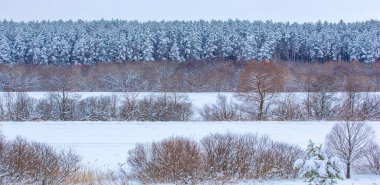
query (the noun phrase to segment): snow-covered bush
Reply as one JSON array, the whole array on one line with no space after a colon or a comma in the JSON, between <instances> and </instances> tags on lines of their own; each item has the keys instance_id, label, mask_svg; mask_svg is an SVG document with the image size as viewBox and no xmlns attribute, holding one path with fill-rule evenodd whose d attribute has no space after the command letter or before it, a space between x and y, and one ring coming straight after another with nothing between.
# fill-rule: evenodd
<instances>
[{"instance_id":1,"label":"snow-covered bush","mask_svg":"<svg viewBox=\"0 0 380 185\"><path fill-rule=\"evenodd\" d=\"M307 148L307 160L302 159L298 159L294 164L294 168L299 169L299 177L304 178L306 182L316 185L332 185L337 183L337 179L344 180L344 174L340 166L340 162L338 158L334 157L329 158L323 149L321 145L316 147L311 140Z\"/></svg>"}]
</instances>

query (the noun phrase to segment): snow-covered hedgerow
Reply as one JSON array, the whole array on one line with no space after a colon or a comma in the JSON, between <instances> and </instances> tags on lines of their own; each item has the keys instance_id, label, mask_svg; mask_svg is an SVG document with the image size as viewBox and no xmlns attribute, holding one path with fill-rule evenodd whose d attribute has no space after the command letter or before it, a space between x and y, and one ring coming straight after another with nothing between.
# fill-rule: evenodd
<instances>
[{"instance_id":1,"label":"snow-covered hedgerow","mask_svg":"<svg viewBox=\"0 0 380 185\"><path fill-rule=\"evenodd\" d=\"M307 148L307 160L299 159L294 163L294 167L299 170L299 177L304 178L306 182L315 185L332 185L337 183L336 179L344 179L344 173L341 168L339 159L335 157L328 157L326 153L322 148L322 146L315 146L311 140Z\"/></svg>"}]
</instances>

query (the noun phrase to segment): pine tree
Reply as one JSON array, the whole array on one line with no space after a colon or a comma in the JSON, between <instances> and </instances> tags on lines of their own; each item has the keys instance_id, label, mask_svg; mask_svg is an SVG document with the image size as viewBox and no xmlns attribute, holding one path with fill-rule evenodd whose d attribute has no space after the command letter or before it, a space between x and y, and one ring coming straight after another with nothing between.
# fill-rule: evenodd
<instances>
[{"instance_id":1,"label":"pine tree","mask_svg":"<svg viewBox=\"0 0 380 185\"><path fill-rule=\"evenodd\" d=\"M241 44L239 48L240 48L240 51L237 57L239 61L240 60L246 60L244 61L251 60L257 58L257 56L256 52L257 46L255 41L254 36L250 35L251 36L248 36L240 42Z\"/></svg>"},{"instance_id":2,"label":"pine tree","mask_svg":"<svg viewBox=\"0 0 380 185\"><path fill-rule=\"evenodd\" d=\"M276 40L275 33L270 33L266 39L263 45L259 50L258 59L261 60L272 60L273 58L275 48Z\"/></svg>"},{"instance_id":3,"label":"pine tree","mask_svg":"<svg viewBox=\"0 0 380 185\"><path fill-rule=\"evenodd\" d=\"M50 45L50 55L49 62L58 65L67 64L69 61L69 45L67 41L60 37L55 37Z\"/></svg>"},{"instance_id":4,"label":"pine tree","mask_svg":"<svg viewBox=\"0 0 380 185\"><path fill-rule=\"evenodd\" d=\"M294 164L294 168L299 169L299 177L304 178L306 183L307 182L314 185L330 185L337 184L337 179L344 180L344 174L340 166L340 162L338 158L334 157L330 158L326 155L325 151L322 149L322 145L316 147L313 142L310 140L307 150L307 160L302 159L298 159Z\"/></svg>"},{"instance_id":5,"label":"pine tree","mask_svg":"<svg viewBox=\"0 0 380 185\"><path fill-rule=\"evenodd\" d=\"M25 58L24 58L26 53L26 49L27 49L25 42L23 41L23 37L19 34L17 34L15 38L14 45L12 52L12 57L13 63L19 63L23 64L25 62Z\"/></svg>"},{"instance_id":6,"label":"pine tree","mask_svg":"<svg viewBox=\"0 0 380 185\"><path fill-rule=\"evenodd\" d=\"M179 48L176 42L174 42L170 49L169 54L169 60L172 61L184 61L184 59L180 54Z\"/></svg>"},{"instance_id":7,"label":"pine tree","mask_svg":"<svg viewBox=\"0 0 380 185\"><path fill-rule=\"evenodd\" d=\"M11 49L8 43L8 41L4 35L0 35L0 63L10 63L11 61Z\"/></svg>"}]
</instances>

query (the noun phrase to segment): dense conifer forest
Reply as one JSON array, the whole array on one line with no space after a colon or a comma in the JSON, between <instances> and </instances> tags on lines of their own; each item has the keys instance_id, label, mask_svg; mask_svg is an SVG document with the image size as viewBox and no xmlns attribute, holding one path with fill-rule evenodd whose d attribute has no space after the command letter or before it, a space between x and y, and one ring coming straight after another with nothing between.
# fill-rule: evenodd
<instances>
[{"instance_id":1,"label":"dense conifer forest","mask_svg":"<svg viewBox=\"0 0 380 185\"><path fill-rule=\"evenodd\" d=\"M147 22L112 20L88 21L53 21L31 22L16 22L4 20L0 24L0 64L31 64L46 65L89 64L113 62L122 63L128 61L218 61L222 60L235 61L293 61L314 62L337 61L356 61L371 63L380 59L380 22L373 20L364 22L346 23L342 21L338 23L321 22L311 23L291 23L231 20L227 21L165 21L159 22L151 21Z\"/></svg>"}]
</instances>

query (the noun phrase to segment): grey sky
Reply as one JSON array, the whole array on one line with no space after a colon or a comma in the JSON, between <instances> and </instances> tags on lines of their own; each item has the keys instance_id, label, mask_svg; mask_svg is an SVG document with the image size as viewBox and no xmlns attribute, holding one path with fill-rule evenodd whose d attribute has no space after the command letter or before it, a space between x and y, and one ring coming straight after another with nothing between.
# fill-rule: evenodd
<instances>
[{"instance_id":1,"label":"grey sky","mask_svg":"<svg viewBox=\"0 0 380 185\"><path fill-rule=\"evenodd\" d=\"M74 20L81 19L87 20L110 19L137 20L143 21L152 20L197 20L201 19L208 20L214 19L219 20L235 19L250 20L265 20L299 22L314 22L320 20L325 21L336 22L342 19L346 22L350 22L374 19L380 20L380 0L0 0L0 19L5 19L18 21L41 20L66 20L70 19Z\"/></svg>"}]
</instances>

